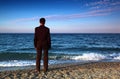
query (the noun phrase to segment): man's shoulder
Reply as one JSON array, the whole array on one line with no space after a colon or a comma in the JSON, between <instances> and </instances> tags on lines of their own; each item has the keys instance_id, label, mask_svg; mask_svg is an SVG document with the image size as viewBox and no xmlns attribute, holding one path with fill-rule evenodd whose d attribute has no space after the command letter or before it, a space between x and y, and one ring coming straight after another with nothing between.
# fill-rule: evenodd
<instances>
[{"instance_id":1,"label":"man's shoulder","mask_svg":"<svg viewBox=\"0 0 120 79\"><path fill-rule=\"evenodd\" d=\"M45 26L44 28L49 31L49 28Z\"/></svg>"},{"instance_id":2,"label":"man's shoulder","mask_svg":"<svg viewBox=\"0 0 120 79\"><path fill-rule=\"evenodd\" d=\"M40 30L40 26L36 27L35 28L36 32L38 30Z\"/></svg>"},{"instance_id":3,"label":"man's shoulder","mask_svg":"<svg viewBox=\"0 0 120 79\"><path fill-rule=\"evenodd\" d=\"M49 28L45 26L46 29L50 29Z\"/></svg>"},{"instance_id":4,"label":"man's shoulder","mask_svg":"<svg viewBox=\"0 0 120 79\"><path fill-rule=\"evenodd\" d=\"M40 28L38 27L40 26L36 27L34 28L36 29Z\"/></svg>"},{"instance_id":5,"label":"man's shoulder","mask_svg":"<svg viewBox=\"0 0 120 79\"><path fill-rule=\"evenodd\" d=\"M37 26L39 27L35 27L35 30L42 29L50 30L49 29L49 28L45 26L43 27Z\"/></svg>"}]
</instances>

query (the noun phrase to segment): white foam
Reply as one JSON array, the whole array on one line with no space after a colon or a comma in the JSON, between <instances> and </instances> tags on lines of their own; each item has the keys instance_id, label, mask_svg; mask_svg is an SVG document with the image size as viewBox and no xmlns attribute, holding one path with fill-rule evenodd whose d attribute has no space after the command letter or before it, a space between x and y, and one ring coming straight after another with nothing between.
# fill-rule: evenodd
<instances>
[{"instance_id":1,"label":"white foam","mask_svg":"<svg viewBox=\"0 0 120 79\"><path fill-rule=\"evenodd\" d=\"M35 61L32 61L28 60L30 61L24 60L25 61L21 60L12 60L10 61L4 61L0 62L0 66L5 67L20 66L24 66L35 65Z\"/></svg>"},{"instance_id":2,"label":"white foam","mask_svg":"<svg viewBox=\"0 0 120 79\"><path fill-rule=\"evenodd\" d=\"M1 61L0 63L0 67L12 67L19 66L17 67L23 66L27 66L36 65L36 60L11 60L9 61ZM51 64L55 64L68 63L72 61L68 60L65 60L67 61L61 60L49 60L49 64L48 62L49 66ZM41 61L41 65L43 65L43 61Z\"/></svg>"},{"instance_id":3,"label":"white foam","mask_svg":"<svg viewBox=\"0 0 120 79\"><path fill-rule=\"evenodd\" d=\"M104 55L95 53L84 53L84 54L80 56L76 56L71 59L78 60L92 60L96 61L97 60L101 60L106 58Z\"/></svg>"},{"instance_id":4,"label":"white foam","mask_svg":"<svg viewBox=\"0 0 120 79\"><path fill-rule=\"evenodd\" d=\"M113 59L120 60L120 56L116 57Z\"/></svg>"},{"instance_id":5,"label":"white foam","mask_svg":"<svg viewBox=\"0 0 120 79\"><path fill-rule=\"evenodd\" d=\"M120 60L120 54L119 54L115 57L113 58L116 60Z\"/></svg>"}]
</instances>

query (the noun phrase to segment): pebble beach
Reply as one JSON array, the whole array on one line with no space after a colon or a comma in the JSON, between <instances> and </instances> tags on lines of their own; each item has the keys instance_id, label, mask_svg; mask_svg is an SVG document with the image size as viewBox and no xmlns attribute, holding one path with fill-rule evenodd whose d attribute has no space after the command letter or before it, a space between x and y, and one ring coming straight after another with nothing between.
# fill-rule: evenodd
<instances>
[{"instance_id":1,"label":"pebble beach","mask_svg":"<svg viewBox=\"0 0 120 79\"><path fill-rule=\"evenodd\" d=\"M63 64L51 65L50 64L49 69L45 74L42 68L41 72L36 72L35 70L35 66L34 68L32 67L28 69L14 70L4 71L0 71L0 79L120 79L120 62L93 62L95 63L90 63L78 64L80 63L72 64Z\"/></svg>"}]
</instances>

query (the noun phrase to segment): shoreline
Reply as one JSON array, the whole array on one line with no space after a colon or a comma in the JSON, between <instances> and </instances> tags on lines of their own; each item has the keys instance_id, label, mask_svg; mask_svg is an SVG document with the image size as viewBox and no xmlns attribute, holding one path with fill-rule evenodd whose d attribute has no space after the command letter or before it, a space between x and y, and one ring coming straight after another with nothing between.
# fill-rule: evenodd
<instances>
[{"instance_id":1,"label":"shoreline","mask_svg":"<svg viewBox=\"0 0 120 79\"><path fill-rule=\"evenodd\" d=\"M85 79L83 78L89 79L87 78L102 79L100 78L104 79L102 78L107 79L119 79L120 77L119 78L120 74L120 62L93 62L89 63L80 64L82 63L65 64L61 64L51 65L50 64L48 72L44 73L43 70L43 69L42 67L42 71L39 73L35 71L35 67L31 67L27 69L9 70L11 71L0 71L0 75L1 79L9 78L16 79L20 78L24 79L33 78L37 79L42 78L42 79L46 78L47 79L60 78L64 79L66 78L70 79L77 78L81 78Z\"/></svg>"},{"instance_id":2,"label":"shoreline","mask_svg":"<svg viewBox=\"0 0 120 79\"><path fill-rule=\"evenodd\" d=\"M116 62L120 62L120 61L109 61L111 60L107 61L109 60L105 61L80 61L70 60L65 62L63 61L59 61L59 63L49 64L50 69L52 67L60 67L60 68L64 66L64 67L74 65L79 65L86 64L89 63L87 64L93 63L106 62L107 63L108 62L112 63ZM26 66L9 66L3 67L5 66L0 66L0 72L5 71L13 71L18 70L31 69L35 69L35 65L30 65ZM41 67L43 70L43 62L40 64L42 64Z\"/></svg>"},{"instance_id":3,"label":"shoreline","mask_svg":"<svg viewBox=\"0 0 120 79\"><path fill-rule=\"evenodd\" d=\"M4 67L0 67L0 70L1 72L8 71L23 70L26 69L35 69L35 65L30 65L28 66L18 66ZM73 61L75 62L71 61L71 64L69 60L69 62L64 63L50 64L49 63L49 68L58 67L60 68L63 67L74 65L78 65L88 63L94 62L95 61L84 62L76 61L78 62ZM43 65L41 65L41 69L43 69ZM42 64L43 64L43 63L42 62Z\"/></svg>"}]
</instances>

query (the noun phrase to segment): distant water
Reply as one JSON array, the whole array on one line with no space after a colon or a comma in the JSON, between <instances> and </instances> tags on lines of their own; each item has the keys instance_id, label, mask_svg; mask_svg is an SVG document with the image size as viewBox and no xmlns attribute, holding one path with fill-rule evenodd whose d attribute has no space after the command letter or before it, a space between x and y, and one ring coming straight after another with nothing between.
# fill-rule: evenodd
<instances>
[{"instance_id":1,"label":"distant water","mask_svg":"<svg viewBox=\"0 0 120 79\"><path fill-rule=\"evenodd\" d=\"M57 64L64 63L83 62L103 61L114 62L120 62L120 34L51 34L52 44L52 48L49 52L49 64ZM26 34L22 33L20 34L16 33L12 34L5 34L1 33L0 36L0 67L4 67L23 66L28 66L35 65L36 53L33 43L34 34Z\"/></svg>"}]
</instances>

